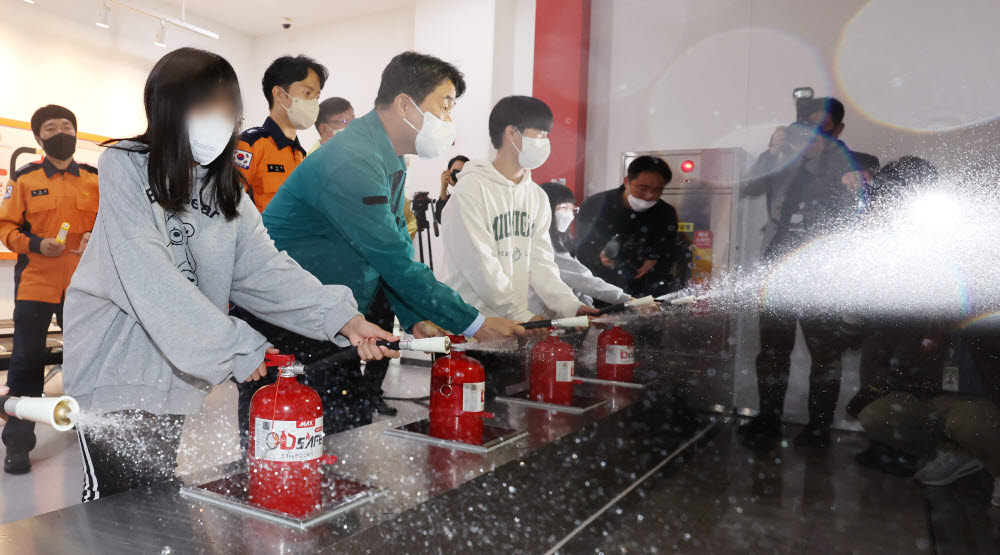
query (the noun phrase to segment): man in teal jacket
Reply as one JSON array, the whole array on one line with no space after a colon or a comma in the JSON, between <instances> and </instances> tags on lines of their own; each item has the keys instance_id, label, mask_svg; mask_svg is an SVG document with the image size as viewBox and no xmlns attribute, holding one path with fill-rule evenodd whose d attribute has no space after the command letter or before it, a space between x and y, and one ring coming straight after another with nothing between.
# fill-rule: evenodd
<instances>
[{"instance_id":1,"label":"man in teal jacket","mask_svg":"<svg viewBox=\"0 0 1000 555\"><path fill-rule=\"evenodd\" d=\"M437 281L429 267L414 260L414 251L403 214L405 166L403 155L417 153L423 158L437 157L448 151L454 142L454 126L449 114L466 87L461 73L454 66L434 57L408 51L393 58L383 72L374 110L354 121L303 161L283 184L263 214L264 223L279 250L283 250L325 284L343 284L351 288L362 314L370 310L378 294L384 295L404 327L419 337L443 334L445 330L487 341L524 332L515 321L499 318L485 318L449 287Z\"/></svg>"}]
</instances>

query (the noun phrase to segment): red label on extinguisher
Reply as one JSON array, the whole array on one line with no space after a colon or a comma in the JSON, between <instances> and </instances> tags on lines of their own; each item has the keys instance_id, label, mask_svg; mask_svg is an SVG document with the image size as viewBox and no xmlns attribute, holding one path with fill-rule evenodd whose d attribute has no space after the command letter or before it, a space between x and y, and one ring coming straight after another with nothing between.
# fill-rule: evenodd
<instances>
[{"instance_id":1,"label":"red label on extinguisher","mask_svg":"<svg viewBox=\"0 0 1000 555\"><path fill-rule=\"evenodd\" d=\"M485 382L479 382L477 383L467 383L463 384L463 411L468 412L480 412L484 410L485 404Z\"/></svg>"},{"instance_id":2,"label":"red label on extinguisher","mask_svg":"<svg viewBox=\"0 0 1000 555\"><path fill-rule=\"evenodd\" d=\"M606 350L605 357L605 363L610 364L630 364L634 363L634 346L618 345L609 345Z\"/></svg>"},{"instance_id":3,"label":"red label on extinguisher","mask_svg":"<svg viewBox=\"0 0 1000 555\"><path fill-rule=\"evenodd\" d=\"M323 446L322 416L314 421L284 421L256 418L254 433L255 447L253 455L255 459L280 462L295 462L313 460L322 456ZM302 425L308 422L308 428Z\"/></svg>"},{"instance_id":4,"label":"red label on extinguisher","mask_svg":"<svg viewBox=\"0 0 1000 555\"><path fill-rule=\"evenodd\" d=\"M556 361L556 382L570 382L573 380L574 370L574 361Z\"/></svg>"}]
</instances>

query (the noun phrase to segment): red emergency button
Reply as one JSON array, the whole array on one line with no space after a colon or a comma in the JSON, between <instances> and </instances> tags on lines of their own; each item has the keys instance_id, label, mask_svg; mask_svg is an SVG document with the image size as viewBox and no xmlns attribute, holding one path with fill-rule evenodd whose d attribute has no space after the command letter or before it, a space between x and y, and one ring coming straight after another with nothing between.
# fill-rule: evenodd
<instances>
[{"instance_id":1,"label":"red emergency button","mask_svg":"<svg viewBox=\"0 0 1000 555\"><path fill-rule=\"evenodd\" d=\"M685 160L680 164L680 168L683 172L688 173L694 170L695 165L693 161L689 160Z\"/></svg>"}]
</instances>

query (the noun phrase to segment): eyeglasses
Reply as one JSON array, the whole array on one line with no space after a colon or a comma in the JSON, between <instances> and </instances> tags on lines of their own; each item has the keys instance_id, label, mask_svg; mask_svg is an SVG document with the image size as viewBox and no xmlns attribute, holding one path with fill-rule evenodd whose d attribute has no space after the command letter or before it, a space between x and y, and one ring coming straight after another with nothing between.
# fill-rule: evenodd
<instances>
[{"instance_id":1,"label":"eyeglasses","mask_svg":"<svg viewBox=\"0 0 1000 555\"><path fill-rule=\"evenodd\" d=\"M564 203L556 206L556 210L572 211L575 215L579 213L579 207L576 206L570 203Z\"/></svg>"}]
</instances>

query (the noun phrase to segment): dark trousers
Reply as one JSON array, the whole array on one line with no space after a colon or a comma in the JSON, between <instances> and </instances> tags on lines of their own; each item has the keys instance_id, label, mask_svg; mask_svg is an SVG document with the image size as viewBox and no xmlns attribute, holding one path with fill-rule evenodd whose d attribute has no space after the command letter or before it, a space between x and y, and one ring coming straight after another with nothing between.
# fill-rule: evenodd
<instances>
[{"instance_id":1,"label":"dark trousers","mask_svg":"<svg viewBox=\"0 0 1000 555\"><path fill-rule=\"evenodd\" d=\"M857 345L858 338L841 327L837 321L821 319L798 319L793 316L781 315L765 312L760 316L760 333L761 349L756 361L757 381L761 414L781 418L790 371L790 355L794 347L797 320L801 323L809 352L812 360L809 378L808 410L811 423L828 426L832 423L840 390L842 367L841 359L844 351Z\"/></svg>"},{"instance_id":2,"label":"dark trousers","mask_svg":"<svg viewBox=\"0 0 1000 555\"><path fill-rule=\"evenodd\" d=\"M13 348L7 380L7 384L10 389L10 395L36 397L42 395L44 382L44 368L48 353L46 346L48 329L54 313L61 329L63 322L63 304L16 300L13 315L14 323ZM11 417L3 429L2 440L9 451L29 451L35 447L36 441L34 431L35 423Z\"/></svg>"},{"instance_id":3,"label":"dark trousers","mask_svg":"<svg viewBox=\"0 0 1000 555\"><path fill-rule=\"evenodd\" d=\"M389 358L383 358L382 360L366 362L363 377L363 388L373 403L381 400L384 394L382 387L390 362ZM391 306L384 292L384 286L378 288L369 311L366 315L366 319L391 333L394 325L395 316Z\"/></svg>"},{"instance_id":4,"label":"dark trousers","mask_svg":"<svg viewBox=\"0 0 1000 555\"><path fill-rule=\"evenodd\" d=\"M335 366L298 377L300 382L311 387L318 392L323 402L324 430L328 435L372 423L373 410L369 395L364 386L360 360L355 358ZM321 359L343 349L330 342L313 340L265 322L236 307L230 313L244 320L260 333L281 352L295 355L297 360L305 364ZM253 395L262 387L275 382L276 372L272 370L268 376L258 381L239 383L238 420L242 450L246 453L249 441L250 407ZM346 347L352 350L356 347Z\"/></svg>"},{"instance_id":5,"label":"dark trousers","mask_svg":"<svg viewBox=\"0 0 1000 555\"><path fill-rule=\"evenodd\" d=\"M485 372L485 395L487 399L493 399L499 396L509 396L528 390L526 381L527 373L526 369L527 359L521 351L515 352L471 352L469 357L475 359L483 365ZM521 350L529 352L530 348Z\"/></svg>"},{"instance_id":6,"label":"dark trousers","mask_svg":"<svg viewBox=\"0 0 1000 555\"><path fill-rule=\"evenodd\" d=\"M184 420L184 415L155 415L141 411L128 410L109 413L94 418L92 423L80 426L78 432L84 469L83 503L144 486L170 483L175 480L176 461Z\"/></svg>"},{"instance_id":7,"label":"dark trousers","mask_svg":"<svg viewBox=\"0 0 1000 555\"><path fill-rule=\"evenodd\" d=\"M940 391L942 370L947 352L947 335L927 326L914 326L901 323L869 327L862 345L859 375L859 389L879 391L884 394L890 391L912 393L921 398L930 398ZM938 344L931 348L926 348L923 342L926 337L938 338Z\"/></svg>"}]
</instances>

